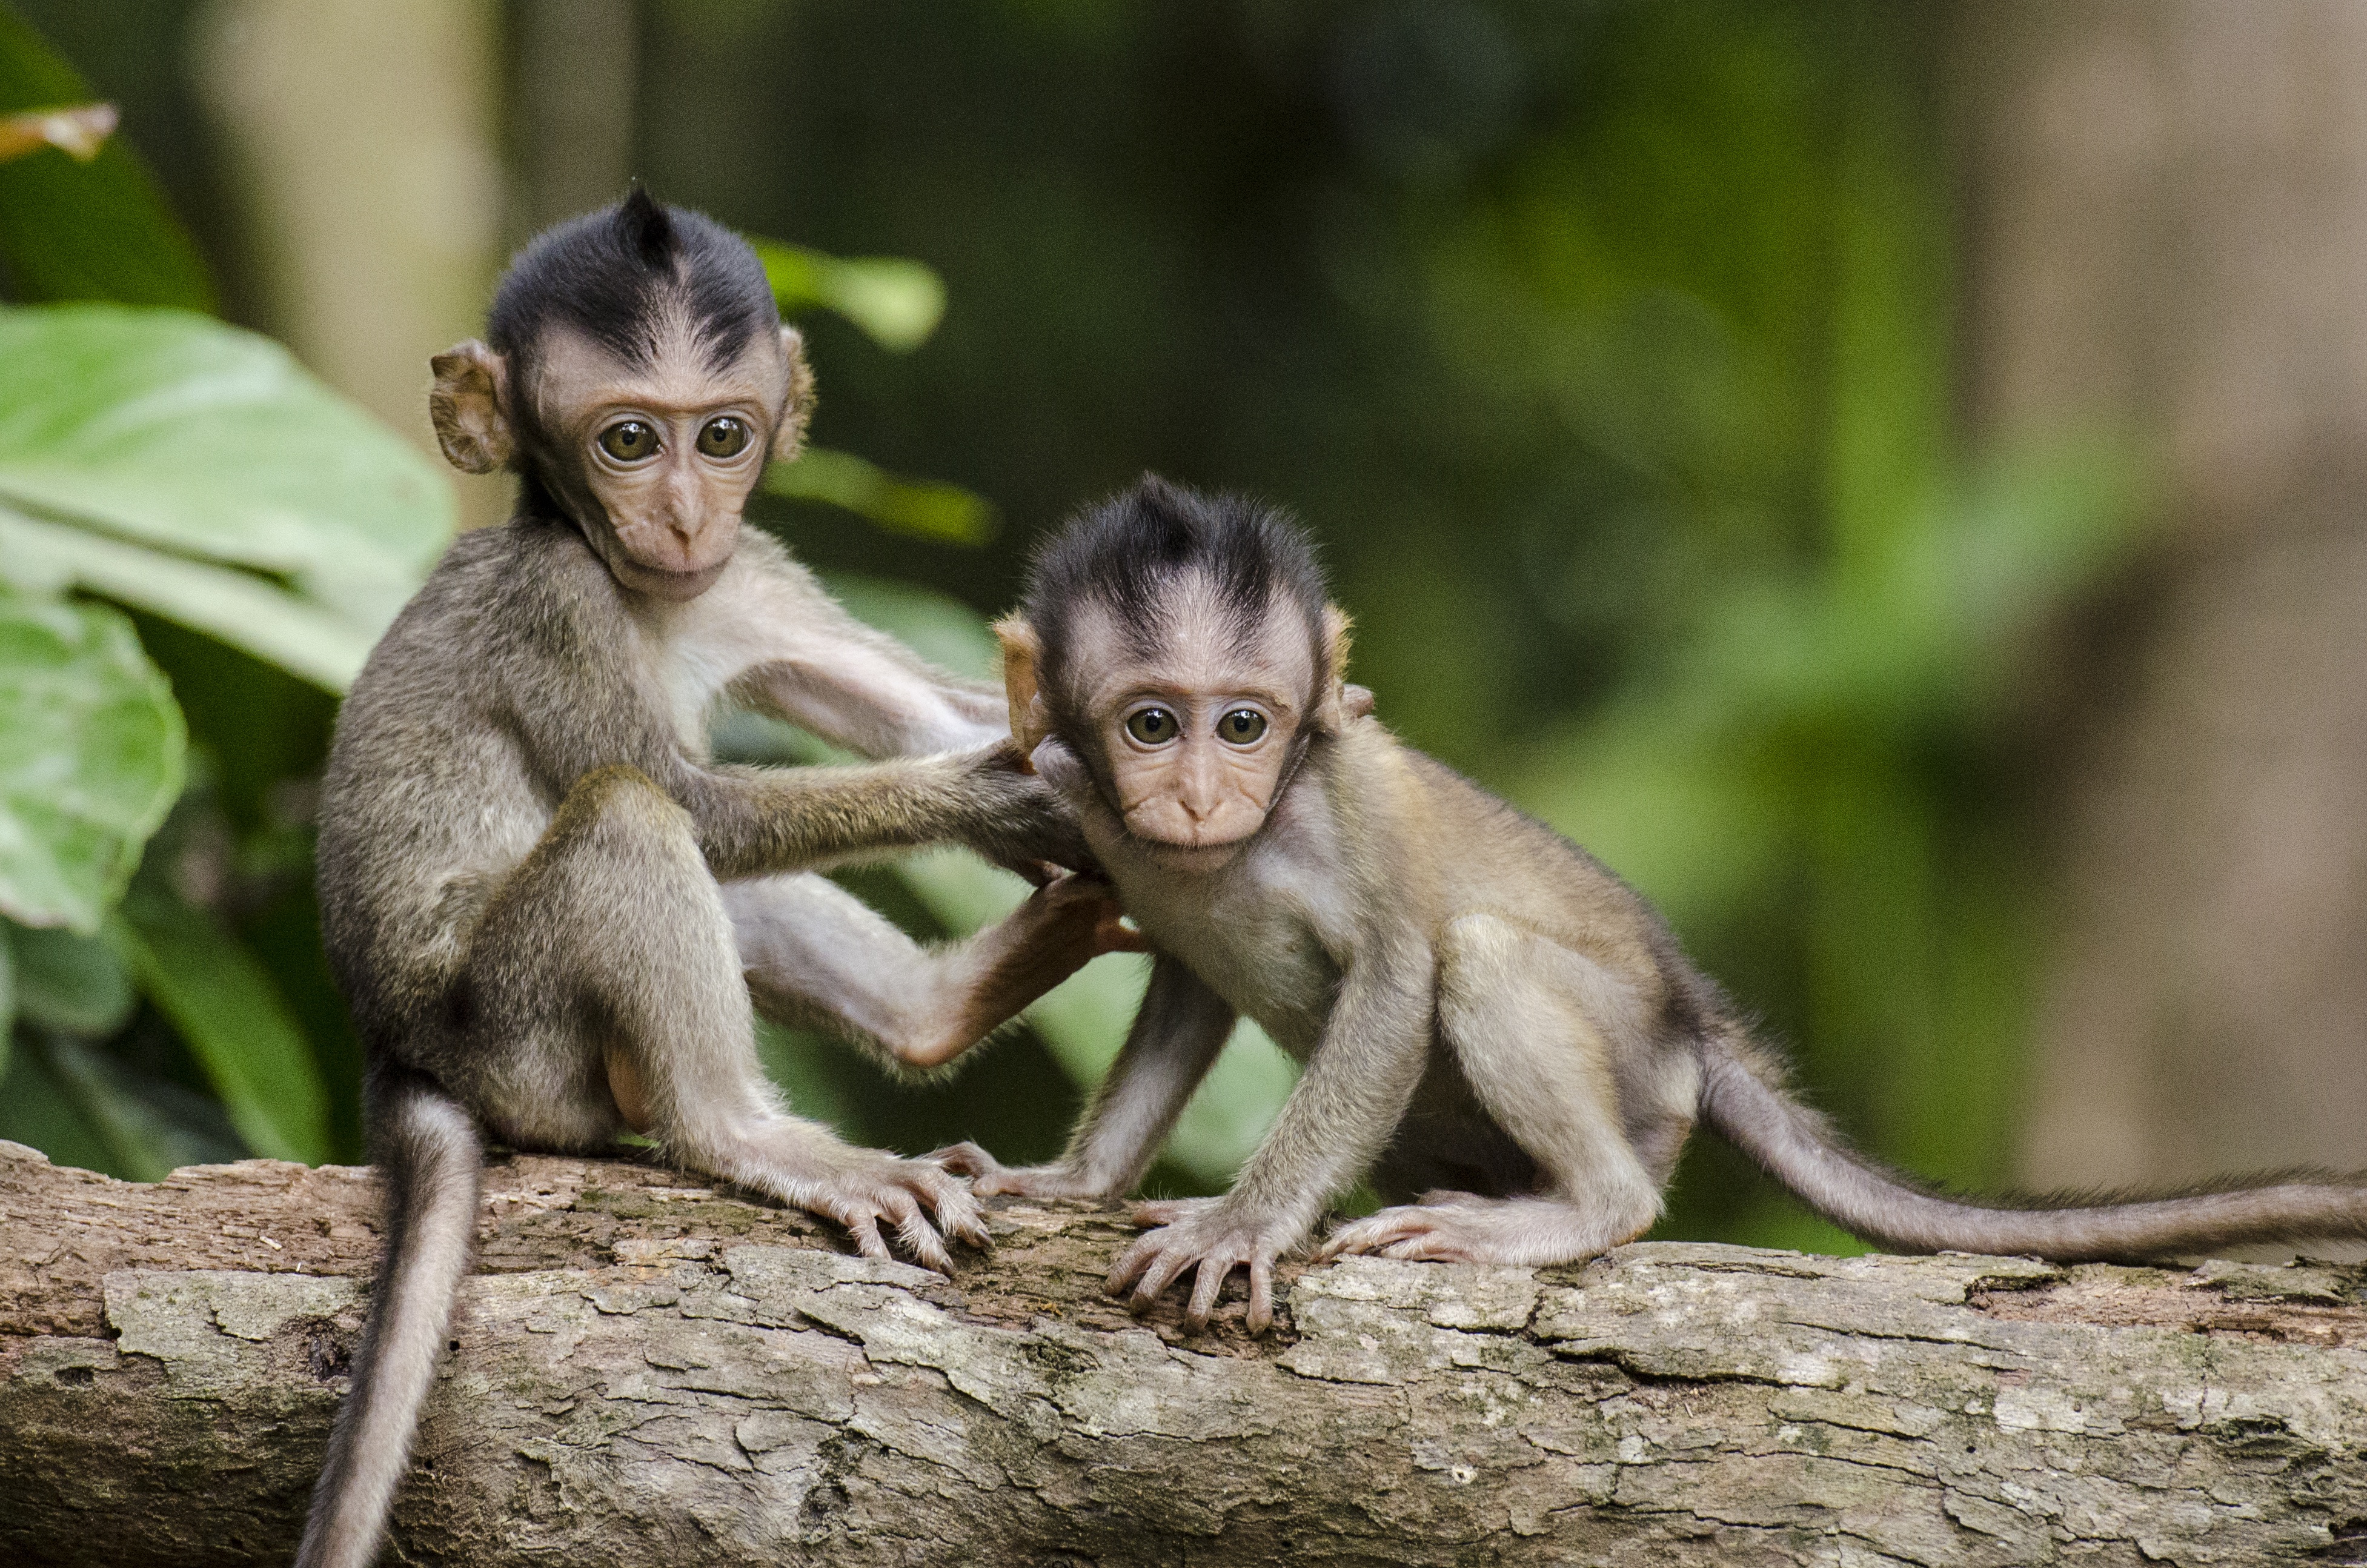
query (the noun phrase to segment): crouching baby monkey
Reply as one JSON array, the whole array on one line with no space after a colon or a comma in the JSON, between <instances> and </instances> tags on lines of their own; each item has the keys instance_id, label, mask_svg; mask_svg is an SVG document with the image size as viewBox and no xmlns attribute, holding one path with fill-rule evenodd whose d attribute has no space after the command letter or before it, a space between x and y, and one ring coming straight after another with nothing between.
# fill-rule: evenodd
<instances>
[{"instance_id":1,"label":"crouching baby monkey","mask_svg":"<svg viewBox=\"0 0 2367 1568\"><path fill-rule=\"evenodd\" d=\"M1396 1206L1335 1230L1323 1253L1530 1265L1583 1259L1646 1232L1697 1115L1824 1216L1887 1248L2037 1254L2062 1259L2157 1257L2246 1242L2367 1234L2367 1186L2361 1178L2302 1177L2193 1196L2089 1206L1988 1208L1928 1192L1860 1157L1783 1088L1783 1070L1643 900L1582 850L1342 708L1347 635L1303 534L1269 510L1150 482L1082 517L1038 558L1021 617L1002 625L1014 732L1080 814L1087 841L1156 955L1147 997L1123 1051L1057 1165L1010 1170L968 1144L940 1156L976 1176L978 1192L1108 1199L1137 1182L1240 1013L1307 1063L1274 1127L1224 1198L1143 1205L1137 1221L1154 1225L1118 1257L1108 1284L1143 1308L1196 1267L1186 1316L1204 1325L1229 1270L1247 1267L1249 1327L1268 1326L1273 1261L1306 1239L1331 1198L1368 1170Z\"/></svg>"},{"instance_id":2,"label":"crouching baby monkey","mask_svg":"<svg viewBox=\"0 0 2367 1568\"><path fill-rule=\"evenodd\" d=\"M299 1556L309 1568L354 1568L374 1556L474 1233L482 1134L527 1149L596 1152L629 1128L653 1135L669 1159L836 1220L866 1255L888 1256L881 1223L922 1263L948 1267L943 1235L983 1243L985 1232L965 1185L938 1165L853 1148L785 1110L754 1054L750 1000L922 1066L955 1054L1122 935L1106 896L1074 878L1043 888L1000 928L928 954L810 869L862 853L953 838L1007 864L1088 864L1071 817L1009 746L1002 693L945 676L845 615L776 544L740 531L742 507L768 457L793 454L809 410L810 378L749 246L715 224L636 192L623 204L549 231L525 248L499 287L485 337L435 358L431 412L445 454L464 470L513 469L521 483L510 522L459 539L369 658L341 712L323 790L318 860L325 942L369 1054L365 1115L388 1190L387 1243L364 1338ZM746 769L714 765L703 732L711 703L728 694L868 756L946 753L848 768Z\"/></svg>"}]
</instances>

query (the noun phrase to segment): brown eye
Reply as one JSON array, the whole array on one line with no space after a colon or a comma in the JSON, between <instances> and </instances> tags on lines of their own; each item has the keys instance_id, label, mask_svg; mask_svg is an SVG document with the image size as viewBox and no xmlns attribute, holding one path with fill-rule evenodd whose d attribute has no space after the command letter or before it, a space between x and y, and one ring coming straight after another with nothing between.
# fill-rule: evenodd
<instances>
[{"instance_id":1,"label":"brown eye","mask_svg":"<svg viewBox=\"0 0 2367 1568\"><path fill-rule=\"evenodd\" d=\"M1253 710L1244 708L1228 711L1218 720L1217 730L1219 737L1229 744L1246 745L1255 743L1266 732L1267 721L1263 715Z\"/></svg>"},{"instance_id":2,"label":"brown eye","mask_svg":"<svg viewBox=\"0 0 2367 1568\"><path fill-rule=\"evenodd\" d=\"M708 422L700 430L697 442L699 451L709 458L725 459L739 455L749 444L750 431L743 421L731 417L719 417Z\"/></svg>"},{"instance_id":3,"label":"brown eye","mask_svg":"<svg viewBox=\"0 0 2367 1568\"><path fill-rule=\"evenodd\" d=\"M622 462L638 462L654 454L659 447L658 434L655 427L642 420L621 420L603 430L598 437L598 445L612 458Z\"/></svg>"},{"instance_id":4,"label":"brown eye","mask_svg":"<svg viewBox=\"0 0 2367 1568\"><path fill-rule=\"evenodd\" d=\"M1162 744L1175 738L1180 727L1174 716L1166 710L1151 707L1138 710L1127 719L1125 725L1127 733L1139 743L1150 745Z\"/></svg>"}]
</instances>

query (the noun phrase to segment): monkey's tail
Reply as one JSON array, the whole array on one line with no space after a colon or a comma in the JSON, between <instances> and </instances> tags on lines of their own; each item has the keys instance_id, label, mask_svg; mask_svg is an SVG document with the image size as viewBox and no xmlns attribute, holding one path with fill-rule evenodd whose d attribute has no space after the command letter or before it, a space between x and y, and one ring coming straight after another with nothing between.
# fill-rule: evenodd
<instances>
[{"instance_id":1,"label":"monkey's tail","mask_svg":"<svg viewBox=\"0 0 2367 1568\"><path fill-rule=\"evenodd\" d=\"M352 1369L351 1391L340 1408L297 1559L298 1568L367 1568L375 1559L395 1488L407 1468L413 1437L472 1247L481 1176L482 1145L469 1110L423 1074L400 1067L374 1068L370 1086L374 1142L384 1181L390 1221L362 1342Z\"/></svg>"},{"instance_id":2,"label":"monkey's tail","mask_svg":"<svg viewBox=\"0 0 2367 1568\"><path fill-rule=\"evenodd\" d=\"M1985 1205L1931 1192L1854 1153L1823 1119L1763 1075L1756 1047L1713 1036L1704 1046L1702 1108L1708 1124L1810 1207L1852 1233L1888 1250L1915 1253L1951 1250L2003 1255L2030 1254L2063 1261L2146 1259L2190 1256L2240 1244L2367 1236L2367 1177L2300 1174L2227 1190L2055 1207Z\"/></svg>"}]
</instances>

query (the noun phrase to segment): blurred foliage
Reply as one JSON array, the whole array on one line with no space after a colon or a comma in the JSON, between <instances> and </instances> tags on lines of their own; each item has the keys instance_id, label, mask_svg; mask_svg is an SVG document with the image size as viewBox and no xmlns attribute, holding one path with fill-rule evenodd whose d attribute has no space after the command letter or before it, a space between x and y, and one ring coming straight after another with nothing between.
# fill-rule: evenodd
<instances>
[{"instance_id":1,"label":"blurred foliage","mask_svg":"<svg viewBox=\"0 0 2367 1568\"><path fill-rule=\"evenodd\" d=\"M111 139L87 161L54 155L18 157L0 165L0 265L6 268L12 296L20 300L98 300L211 310L215 297L207 268L136 153L119 139ZM0 6L0 116L79 105L95 97L87 83L15 12Z\"/></svg>"},{"instance_id":2,"label":"blurred foliage","mask_svg":"<svg viewBox=\"0 0 2367 1568\"><path fill-rule=\"evenodd\" d=\"M2048 639L2128 539L2138 478L2112 442L2072 433L2046 450L1967 450L1951 423L1952 226L1938 15L1898 0L1146 0L1137 3L644 0L639 166L657 191L756 233L795 233L865 263L764 241L775 290L804 327L824 389L814 460L770 473L760 518L821 567L853 608L953 667L984 668L983 617L1011 600L1033 534L1145 469L1285 500L1324 536L1341 599L1357 616L1356 672L1399 733L1580 838L1668 909L1694 954L1796 1051L1806 1086L1873 1149L1943 1180L1991 1184L2007 1174L2042 878L2022 783L2041 745ZM241 1146L355 1153L356 1051L320 954L309 886L309 801L333 710L331 655L303 653L301 609L350 619L378 602L318 575L347 551L265 553L249 532L179 532L71 472L37 494L10 488L95 368L59 358L67 388L0 392L0 518L2 560L47 562L18 597L88 617L90 645L122 646L121 620L68 588L120 604L187 720L190 782L97 937L13 927L5 972L19 1021L0 1131L124 1174ZM1140 968L1104 959L947 1085L895 1086L846 1051L768 1030L764 1053L801 1106L862 1141L915 1149L973 1134L1009 1159L1044 1158L1116 1044ZM171 52L187 0L28 1L123 99L129 131L185 123ZM1279 1052L1246 1030L1185 1120L1158 1184L1207 1189L1255 1142L1290 1077ZM1706 1139L1681 1174L1670 1231L1780 1244L1845 1245ZM958 855L847 880L916 933L960 930L1009 906L1017 886ZM78 267L120 266L116 286L71 288L2 251L12 298L135 300L184 240L139 233L98 253L51 244ZM86 169L50 151L0 167L0 245L65 198L21 195L12 170L56 182L111 168L163 210L119 142ZM808 757L810 739L740 717L718 733L736 756ZM208 233L201 159L185 136L156 144ZM159 954L213 952L203 988L159 980ZM223 1072L215 1043L267 1017L243 1065ZM289 1040L308 1042L326 1120L309 1106ZM148 820L126 804L101 825L135 847ZM0 812L43 794L0 767Z\"/></svg>"}]
</instances>

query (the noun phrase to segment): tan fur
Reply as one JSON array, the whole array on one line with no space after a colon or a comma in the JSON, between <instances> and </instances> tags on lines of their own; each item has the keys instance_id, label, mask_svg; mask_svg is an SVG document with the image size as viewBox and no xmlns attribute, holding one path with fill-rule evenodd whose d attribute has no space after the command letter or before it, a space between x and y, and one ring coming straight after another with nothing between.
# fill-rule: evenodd
<instances>
[{"instance_id":1,"label":"tan fur","mask_svg":"<svg viewBox=\"0 0 2367 1568\"><path fill-rule=\"evenodd\" d=\"M1153 1229L1122 1252L1108 1282L1143 1308L1187 1272L1195 1275L1186 1321L1204 1324L1229 1270L1247 1267L1251 1328L1270 1323L1273 1261L1308 1238L1330 1199L1365 1174L1398 1205L1338 1228L1322 1251L1514 1265L1580 1260L1646 1232L1698 1114L1821 1211L1874 1241L1913 1250L2030 1251L2064 1258L2155 1256L2248 1240L2367 1235L2367 1186L2358 1177L2303 1179L2217 1195L2050 1209L1996 1209L1928 1194L1856 1156L1781 1088L1781 1066L1692 964L1651 906L1582 850L1353 714L1344 686L1345 619L1329 611L1310 665L1304 612L1279 605L1248 638L1195 610L1209 590L1182 572L1164 587L1176 602L1135 621L1161 629L1147 653L1102 607L1065 607L1070 645L1048 651L1012 623L1005 640L1030 645L1028 708L1073 717L1036 748L1038 768L1076 807L1091 846L1159 957L1152 987L1126 1048L1059 1163L1015 1171L967 1146L950 1154L984 1192L1111 1198L1138 1180L1239 1013L1308 1063L1274 1127L1224 1198L1144 1204L1136 1215ZM1140 795L1177 786L1143 748L1117 745L1116 725L1142 691L1203 719L1256 690L1295 655L1311 685L1277 714L1315 716L1287 740L1299 749L1253 833L1214 850L1184 847L1141 830Z\"/></svg>"}]
</instances>

